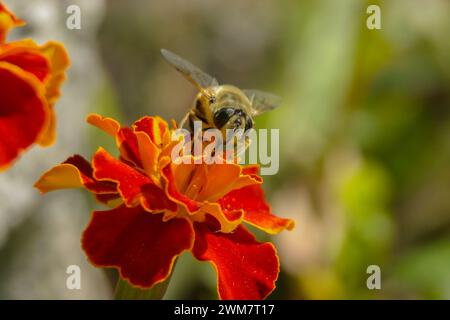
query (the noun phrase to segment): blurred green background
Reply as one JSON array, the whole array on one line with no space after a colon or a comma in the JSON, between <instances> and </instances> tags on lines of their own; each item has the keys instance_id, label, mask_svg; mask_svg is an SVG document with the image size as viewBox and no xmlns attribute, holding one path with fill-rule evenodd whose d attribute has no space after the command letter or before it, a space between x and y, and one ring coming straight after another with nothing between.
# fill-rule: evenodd
<instances>
[{"instance_id":1,"label":"blurred green background","mask_svg":"<svg viewBox=\"0 0 450 320\"><path fill-rule=\"evenodd\" d=\"M282 107L257 119L258 128L280 128L280 172L274 176L266 176L264 185L275 214L296 219L296 230L271 237L258 233L258 239L274 241L280 253L281 273L272 299L450 299L450 40L450 2L445 0L363 1L359 0L283 1L268 0L250 1L141 1L47 1L5 0L29 25L13 35L62 40L66 43L72 58L72 67L57 108L59 117L58 132L61 138L50 157L47 150L32 151L43 169L27 176L30 182L12 194L25 192L32 200L24 207L17 205L14 212L20 219L8 218L12 213L0 203L0 222L3 226L0 244L0 298L110 298L112 285L103 273L86 263L77 240L89 218L89 210L101 208L82 191L67 191L71 196L62 202L61 192L41 198L30 185L43 170L74 153L80 153L89 158L99 145L113 146L108 138L83 122L87 112L96 112L117 118L128 124L143 115L155 115L180 120L188 109L195 94L194 88L164 62L159 53L160 48L170 49L196 64L223 83L231 83L243 88L256 88L276 93L283 97ZM166 298L215 299L215 275L211 266L197 261L185 253L177 265ZM65 287L65 267L71 264L81 264L83 274L82 291L68 291ZM82 30L69 30L65 27L66 9L69 4L78 4L82 11ZM370 3L381 7L382 30L368 30L366 9ZM368 265L380 265L382 290L367 290ZM7 190L21 173L22 159L17 167L0 178L0 192Z\"/></svg>"}]
</instances>

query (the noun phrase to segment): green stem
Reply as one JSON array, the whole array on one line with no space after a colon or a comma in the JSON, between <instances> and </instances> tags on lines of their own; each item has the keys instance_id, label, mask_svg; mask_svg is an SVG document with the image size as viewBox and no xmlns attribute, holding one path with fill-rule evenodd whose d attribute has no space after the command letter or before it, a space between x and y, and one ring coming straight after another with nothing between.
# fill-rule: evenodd
<instances>
[{"instance_id":1,"label":"green stem","mask_svg":"<svg viewBox=\"0 0 450 320\"><path fill-rule=\"evenodd\" d=\"M119 300L159 300L163 298L168 286L170 280L170 276L166 280L153 286L152 288L148 289L143 289L136 287L132 286L129 282L123 279L119 278L116 287L114 299Z\"/></svg>"}]
</instances>

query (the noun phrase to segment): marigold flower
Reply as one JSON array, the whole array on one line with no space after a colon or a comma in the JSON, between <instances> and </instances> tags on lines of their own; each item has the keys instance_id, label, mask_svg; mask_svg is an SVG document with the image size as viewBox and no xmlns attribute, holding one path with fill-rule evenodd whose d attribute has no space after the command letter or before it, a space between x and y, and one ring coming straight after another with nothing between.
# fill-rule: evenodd
<instances>
[{"instance_id":1,"label":"marigold flower","mask_svg":"<svg viewBox=\"0 0 450 320\"><path fill-rule=\"evenodd\" d=\"M165 121L158 117L142 117L130 127L122 127L115 120L92 114L86 120L112 136L116 141L120 155L118 160L102 148L98 149L90 163L79 155L75 155L43 174L35 185L42 193L65 188L83 187L93 193L100 202L115 206L111 210L93 212L91 220L82 237L82 247L91 263L99 267L114 267L119 269L121 277L138 287L147 288L165 280L170 274L175 260L183 251L188 250L199 260L210 262L218 272L218 291L220 299L263 299L274 289L279 270L279 263L275 248L271 243L259 243L243 224L248 223L274 235L284 229L292 229L295 223L291 220L280 218L272 214L269 206L265 201L257 166L241 166L232 163L214 164L177 164L171 161L171 151L178 142L171 141L172 130Z\"/></svg>"},{"instance_id":2,"label":"marigold flower","mask_svg":"<svg viewBox=\"0 0 450 320\"><path fill-rule=\"evenodd\" d=\"M5 43L6 36L11 28L23 25L23 21L13 15L0 0L0 171L6 168L18 157L20 153L34 143L44 146L50 145L55 140L55 118L53 106L60 94L59 89L65 78L65 71L69 64L68 54L62 44L50 41L40 47L32 40L28 39Z\"/></svg>"}]
</instances>

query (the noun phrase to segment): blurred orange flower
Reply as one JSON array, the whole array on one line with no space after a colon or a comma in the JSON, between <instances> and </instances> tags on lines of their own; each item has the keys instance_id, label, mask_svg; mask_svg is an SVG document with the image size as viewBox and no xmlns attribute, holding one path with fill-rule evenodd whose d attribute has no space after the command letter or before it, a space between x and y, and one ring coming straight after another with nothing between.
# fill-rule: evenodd
<instances>
[{"instance_id":1,"label":"blurred orange flower","mask_svg":"<svg viewBox=\"0 0 450 320\"><path fill-rule=\"evenodd\" d=\"M0 171L6 168L26 149L34 143L38 143L43 146L49 146L55 139L55 116L53 107L60 94L59 89L65 78L65 71L69 64L69 59L63 44L51 41L41 46L37 45L33 40L27 39L6 43L5 39L10 29L25 23L16 17L0 2L0 147Z\"/></svg>"},{"instance_id":2,"label":"blurred orange flower","mask_svg":"<svg viewBox=\"0 0 450 320\"><path fill-rule=\"evenodd\" d=\"M113 119L91 114L86 121L112 136L116 141L120 155L118 160L102 148L98 149L90 163L79 155L72 156L63 163L52 168L39 179L35 186L43 193L64 188L83 187L93 193L100 202L114 206L110 211L94 211L90 222L82 237L82 247L94 266L118 268L122 277L136 287L149 288L169 277L175 258L185 250L189 250L199 260L212 262L218 274L218 292L221 299L263 299L274 289L279 270L279 263L275 248L271 243L258 243L242 222L248 223L274 235L284 229L292 229L294 225L292 220L275 217L265 201L257 166L240 166L232 163L214 164L176 164L171 161L171 151L178 142L171 140L172 129L160 117L143 117L130 127L122 127Z\"/></svg>"}]
</instances>

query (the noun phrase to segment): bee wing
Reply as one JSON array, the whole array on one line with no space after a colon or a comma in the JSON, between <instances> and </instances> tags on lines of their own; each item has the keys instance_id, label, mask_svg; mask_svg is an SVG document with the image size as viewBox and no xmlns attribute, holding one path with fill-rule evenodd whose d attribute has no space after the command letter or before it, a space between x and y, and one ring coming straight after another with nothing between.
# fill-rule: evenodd
<instances>
[{"instance_id":1,"label":"bee wing","mask_svg":"<svg viewBox=\"0 0 450 320\"><path fill-rule=\"evenodd\" d=\"M248 89L243 91L249 99L252 105L253 111L253 117L276 108L281 104L281 97L270 93L265 92L258 90Z\"/></svg>"},{"instance_id":2,"label":"bee wing","mask_svg":"<svg viewBox=\"0 0 450 320\"><path fill-rule=\"evenodd\" d=\"M211 76L207 74L191 63L185 60L179 56L170 51L165 49L161 49L161 53L167 62L171 65L178 71L200 91L211 86L217 86L218 84L217 80Z\"/></svg>"}]
</instances>

